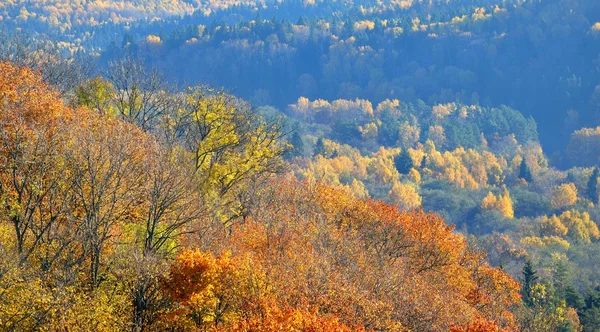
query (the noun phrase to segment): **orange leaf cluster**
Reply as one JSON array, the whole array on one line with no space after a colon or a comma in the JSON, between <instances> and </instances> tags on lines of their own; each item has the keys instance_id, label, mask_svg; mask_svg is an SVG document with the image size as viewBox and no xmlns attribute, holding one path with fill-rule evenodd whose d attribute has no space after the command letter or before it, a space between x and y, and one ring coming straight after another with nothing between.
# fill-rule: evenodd
<instances>
[{"instance_id":1,"label":"orange leaf cluster","mask_svg":"<svg viewBox=\"0 0 600 332\"><path fill-rule=\"evenodd\" d=\"M236 291L228 303L237 305L227 320L204 322L204 327L223 329L268 331L292 329L311 330L312 323L338 330L354 329L379 330L447 330L453 327L477 327L478 322L487 322L485 326L510 329L515 327L515 319L511 312L512 306L520 302L519 284L502 271L489 266L481 253L472 251L463 236L458 234L437 215L420 211L400 212L394 207L379 201L358 199L345 192L319 184L312 186L287 177L271 180L267 190L248 208L249 216L244 224L237 225L231 234L222 238L222 249L231 250L234 267L225 277L215 279L214 289L219 289L218 283L235 275ZM199 259L194 268L189 268L188 253L184 253L173 268L177 273L168 280L165 287L179 289L188 294L173 293L173 297L185 306L190 293L198 292L198 287L206 287L191 271L206 270L206 258ZM217 298L226 299L230 296L223 293ZM195 251L194 256L205 257Z\"/></svg>"}]
</instances>

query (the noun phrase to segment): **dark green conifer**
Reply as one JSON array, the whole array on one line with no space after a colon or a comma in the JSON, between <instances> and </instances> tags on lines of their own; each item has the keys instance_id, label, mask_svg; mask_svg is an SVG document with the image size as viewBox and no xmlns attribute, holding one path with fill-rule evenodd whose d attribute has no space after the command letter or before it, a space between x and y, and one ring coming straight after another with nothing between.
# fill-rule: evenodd
<instances>
[{"instance_id":1,"label":"dark green conifer","mask_svg":"<svg viewBox=\"0 0 600 332\"><path fill-rule=\"evenodd\" d=\"M534 268L532 262L528 259L525 263L523 267L522 273L523 277L521 281L522 283L522 287L521 291L522 297L524 303L529 306L533 306L532 291L533 287L537 282L538 279L537 272Z\"/></svg>"},{"instance_id":2,"label":"dark green conifer","mask_svg":"<svg viewBox=\"0 0 600 332\"><path fill-rule=\"evenodd\" d=\"M598 168L599 167L595 167L593 172L588 181L587 186L587 195L590 200L595 204L598 204L598 193L597 189L598 181L598 177L600 176L600 172Z\"/></svg>"},{"instance_id":3,"label":"dark green conifer","mask_svg":"<svg viewBox=\"0 0 600 332\"><path fill-rule=\"evenodd\" d=\"M533 181L533 179L531 171L529 167L526 162L525 158L524 157L520 165L519 178L523 179L528 183L532 183Z\"/></svg>"},{"instance_id":4,"label":"dark green conifer","mask_svg":"<svg viewBox=\"0 0 600 332\"><path fill-rule=\"evenodd\" d=\"M313 156L322 155L326 154L325 153L325 148L323 139L322 137L318 139L314 148L314 151Z\"/></svg>"},{"instance_id":5,"label":"dark green conifer","mask_svg":"<svg viewBox=\"0 0 600 332\"><path fill-rule=\"evenodd\" d=\"M295 157L304 155L304 151L305 147L304 148L304 143L300 134L296 131L295 131L292 136L290 142L291 145L293 146L291 151L291 155Z\"/></svg>"},{"instance_id":6,"label":"dark green conifer","mask_svg":"<svg viewBox=\"0 0 600 332\"><path fill-rule=\"evenodd\" d=\"M409 154L407 149L403 149L401 153L397 156L395 157L394 162L396 168L400 174L408 174L410 171L414 166L412 159Z\"/></svg>"}]
</instances>

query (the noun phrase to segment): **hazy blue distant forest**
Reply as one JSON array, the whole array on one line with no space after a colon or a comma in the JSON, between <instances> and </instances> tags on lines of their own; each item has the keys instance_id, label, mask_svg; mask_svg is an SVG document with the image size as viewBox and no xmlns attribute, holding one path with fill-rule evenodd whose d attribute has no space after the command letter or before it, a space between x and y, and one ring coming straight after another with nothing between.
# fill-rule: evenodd
<instances>
[{"instance_id":1,"label":"hazy blue distant forest","mask_svg":"<svg viewBox=\"0 0 600 332\"><path fill-rule=\"evenodd\" d=\"M600 0L9 0L0 2L0 330L13 331L522 331L600 331Z\"/></svg>"}]
</instances>

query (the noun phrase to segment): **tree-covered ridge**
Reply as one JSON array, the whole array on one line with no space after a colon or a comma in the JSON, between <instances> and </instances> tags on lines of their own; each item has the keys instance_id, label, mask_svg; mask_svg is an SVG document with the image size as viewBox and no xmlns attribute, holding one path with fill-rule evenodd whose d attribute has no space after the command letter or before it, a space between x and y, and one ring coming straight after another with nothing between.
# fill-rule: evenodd
<instances>
[{"instance_id":1,"label":"tree-covered ridge","mask_svg":"<svg viewBox=\"0 0 600 332\"><path fill-rule=\"evenodd\" d=\"M402 103L397 100L387 100L374 106L367 100L337 100L330 102L323 100L312 101L301 97L297 103L289 106L288 113L292 118L301 121L301 131L305 133L300 148L295 147L291 155L299 157L300 164L309 169L308 174L314 178L331 175L326 182L349 185L361 189L357 193L360 197L372 192L374 197L385 198L383 188L396 186L402 177L409 177L415 186L426 176L436 180L443 180L459 188L474 190L490 187L498 188L522 182L535 183L531 174L533 169L537 177L544 178L549 171L548 162L538 142L535 122L531 119L526 119L518 112L507 107L489 108L451 103L431 107L422 102L416 104ZM326 167L328 159L332 163Z\"/></svg>"},{"instance_id":2,"label":"tree-covered ridge","mask_svg":"<svg viewBox=\"0 0 600 332\"><path fill-rule=\"evenodd\" d=\"M41 24L46 24L52 28L59 28L64 31L79 26L92 26L108 24L122 24L135 22L141 20L147 20L151 21L171 18L175 16L179 17L192 14L198 10L207 16L213 10L225 9L231 6L259 6L265 1L245 1L233 0L199 1L164 0L115 0L103 1L93 0L71 1L60 0L32 1L17 0L6 2L0 5L3 20L25 23L31 21Z\"/></svg>"},{"instance_id":3,"label":"tree-covered ridge","mask_svg":"<svg viewBox=\"0 0 600 332\"><path fill-rule=\"evenodd\" d=\"M509 107L489 108L451 103L429 106L422 102L414 104L388 100L375 105L366 100L310 100L301 97L298 102L289 106L287 113L299 122L301 135L290 141L296 145L291 154L295 172L300 178L325 182L356 197L373 197L384 200L402 210L423 209L441 214L465 234L476 235L479 244L490 254L491 261L517 276L526 257L533 260L544 277L544 292L561 292L551 295L554 302L538 303L537 314L526 311L525 315L549 315L547 328L556 328L560 323L549 318L559 310L577 311L582 322L591 332L595 327L595 305L585 306L564 295L565 287L572 293L579 289L593 299L598 278L597 259L584 253L597 251L600 246L600 233L598 229L598 168L572 168L562 172L550 165L537 139L536 124ZM577 151L597 151L597 129L583 129L574 134L570 155L573 162L583 161L593 163L593 153L588 159L576 157ZM535 325L531 316L520 323ZM559 272L562 284L556 285ZM578 140L590 140L586 145Z\"/></svg>"},{"instance_id":4,"label":"tree-covered ridge","mask_svg":"<svg viewBox=\"0 0 600 332\"><path fill-rule=\"evenodd\" d=\"M333 10L340 12L348 9L359 10L364 14L370 14L424 6L436 7L448 5L448 1L436 1L423 5L423 1L407 0L389 0L376 2L361 0L288 0L284 1L266 0L194 0L190 1L172 0L153 0L149 1L133 0L110 0L106 1L90 0L71 1L59 0L49 0L32 2L23 0L12 0L0 5L3 21L25 22L29 20L47 24L51 27L67 30L77 26L93 26L97 25L130 23L140 20L165 20L175 17L190 16L194 14L206 16L223 11L245 11L249 12L272 9L285 11L285 7L303 7L307 9L314 9L324 14ZM453 1L468 6L497 4L499 1L480 0L482 1Z\"/></svg>"},{"instance_id":5,"label":"tree-covered ridge","mask_svg":"<svg viewBox=\"0 0 600 332\"><path fill-rule=\"evenodd\" d=\"M387 0L374 3L370 1L335 0L329 1L317 0L287 0L283 1L269 0L195 0L191 1L173 0L154 0L150 1L132 0L110 0L106 1L90 0L73 1L57 0L34 1L14 0L0 4L0 20L6 24L24 26L33 28L41 35L48 33L53 36L57 32L81 32L83 28L91 28L109 25L122 27L160 21L176 22L184 18L208 19L237 18L250 18L258 12L278 12L281 18L290 18L294 16L293 12L299 10L323 17L329 16L335 13L345 15L349 11L365 16L417 8L420 12L449 5L447 1L438 1L434 3L424 4L420 1L408 0ZM492 7L499 1L481 0L479 5ZM462 1L464 6L471 7L478 4L471 1Z\"/></svg>"},{"instance_id":6,"label":"tree-covered ridge","mask_svg":"<svg viewBox=\"0 0 600 332\"><path fill-rule=\"evenodd\" d=\"M374 150L379 146L390 147L413 147L428 140L433 141L438 147L450 150L459 147L470 149L490 146L494 150L499 142L510 137L524 145L538 142L536 123L532 118L527 119L519 112L506 106L497 108L451 103L430 106L419 100L415 103L408 103L397 100L385 100L374 106L370 101L361 99L349 100L340 99L330 102L321 99L312 101L302 96L297 102L288 107L288 114L293 118L308 126L327 128L327 136L341 143L347 143L363 149Z\"/></svg>"},{"instance_id":7,"label":"tree-covered ridge","mask_svg":"<svg viewBox=\"0 0 600 332\"><path fill-rule=\"evenodd\" d=\"M301 17L320 17L327 20L333 16L341 16L351 18L356 16L365 18L384 14L401 14L406 18L408 9L417 11L424 17L432 13L437 16L449 8L448 2L439 2L428 4L412 0L372 2L343 0L321 1L288 0L284 1L264 0L257 1L251 0L182 1L178 0L168 1L71 1L55 0L30 2L20 0L0 4L0 21L13 32L28 31L33 38L52 41L60 48L69 52L84 52L94 54L106 48L112 42L124 39L139 40L146 38L146 34L157 35L190 25L194 27L200 24L207 25L211 23L224 21L235 24L241 21L253 20L263 14L267 17L276 17L294 22ZM464 1L458 14L469 16L476 6L488 7L488 11L494 8L495 1L482 0L478 3Z\"/></svg>"},{"instance_id":8,"label":"tree-covered ridge","mask_svg":"<svg viewBox=\"0 0 600 332\"><path fill-rule=\"evenodd\" d=\"M366 2L358 1L318 1L314 3L299 1L267 2L263 5L239 3L181 3L182 7L192 7L193 12L155 20L144 15L161 12L161 3L150 3L147 8L137 3L106 2L106 6L118 8L140 5L144 14L138 20L125 23L108 18L105 25L85 24L61 28L51 27L46 23L15 21L16 12L34 5L14 6L13 13L4 20L9 32L25 31L34 38L54 42L58 48L71 54L102 54L101 63L129 52L144 57L146 61L171 73L173 79L193 83L207 83L235 90L238 95L259 104L268 104L283 108L301 96L325 100L362 98L377 102L392 99L414 102L420 99L432 104L455 102L493 106L505 104L535 118L541 125L540 135L548 150L555 151L564 147L570 133L584 124L598 124L595 74L598 32L597 15L600 9L594 0L562 0L557 2L483 1L399 1ZM106 15L104 11L84 10L91 17ZM208 16L198 6L215 7ZM75 19L60 19L59 24L70 24ZM68 15L82 11L68 9Z\"/></svg>"},{"instance_id":9,"label":"tree-covered ridge","mask_svg":"<svg viewBox=\"0 0 600 332\"><path fill-rule=\"evenodd\" d=\"M105 58L110 59L124 52L140 54L149 62L173 74L173 78L185 81L201 81L233 89L241 96L259 104L274 105L281 108L303 96L312 99L366 99L376 103L391 98L415 103L419 98L432 105L456 102L489 106L505 104L535 118L542 125L541 138L551 151L563 147L570 133L584 123L596 123L595 63L598 32L594 15L599 9L595 1L561 1L557 3L486 4L476 5L420 6L416 9L389 13L360 13L349 9L338 16L316 16L282 19L277 12L261 12L251 19L206 21L194 17L172 24L165 22L139 29L120 47L106 49Z\"/></svg>"}]
</instances>

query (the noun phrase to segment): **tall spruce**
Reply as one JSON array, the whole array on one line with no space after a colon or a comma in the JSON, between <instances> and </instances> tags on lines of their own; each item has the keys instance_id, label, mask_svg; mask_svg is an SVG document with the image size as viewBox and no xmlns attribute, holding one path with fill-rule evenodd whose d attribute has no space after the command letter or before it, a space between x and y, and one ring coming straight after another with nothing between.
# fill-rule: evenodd
<instances>
[{"instance_id":1,"label":"tall spruce","mask_svg":"<svg viewBox=\"0 0 600 332\"><path fill-rule=\"evenodd\" d=\"M323 138L319 138L316 143L315 147L314 148L314 152L313 156L322 155L326 154L325 153L325 148Z\"/></svg>"},{"instance_id":2,"label":"tall spruce","mask_svg":"<svg viewBox=\"0 0 600 332\"><path fill-rule=\"evenodd\" d=\"M587 193L588 197L594 204L598 204L598 193L597 189L598 183L598 177L600 176L600 172L598 168L599 167L595 167L588 181L587 186Z\"/></svg>"},{"instance_id":3,"label":"tall spruce","mask_svg":"<svg viewBox=\"0 0 600 332\"><path fill-rule=\"evenodd\" d=\"M531 171L529 167L526 162L525 158L524 157L520 165L519 176L519 178L523 179L528 183L532 183L533 181L533 179Z\"/></svg>"},{"instance_id":4,"label":"tall spruce","mask_svg":"<svg viewBox=\"0 0 600 332\"><path fill-rule=\"evenodd\" d=\"M291 156L300 156L304 155L304 151L305 147L304 148L304 143L300 134L296 131L295 131L292 136L290 142L290 143L293 147L291 151L290 152Z\"/></svg>"},{"instance_id":5,"label":"tall spruce","mask_svg":"<svg viewBox=\"0 0 600 332\"><path fill-rule=\"evenodd\" d=\"M532 262L528 259L525 263L523 267L522 273L523 277L521 281L522 283L522 287L521 292L524 303L529 306L533 306L532 291L533 287L537 282L538 279L537 272L534 268Z\"/></svg>"},{"instance_id":6,"label":"tall spruce","mask_svg":"<svg viewBox=\"0 0 600 332\"><path fill-rule=\"evenodd\" d=\"M570 278L568 269L566 264L562 261L558 261L555 267L552 272L552 278L556 297L560 300L564 300L566 296L566 291L568 286L570 286Z\"/></svg>"},{"instance_id":7,"label":"tall spruce","mask_svg":"<svg viewBox=\"0 0 600 332\"><path fill-rule=\"evenodd\" d=\"M394 162L396 168L400 174L408 174L413 167L414 167L414 164L412 159L409 154L407 149L403 149L399 155L395 157Z\"/></svg>"}]
</instances>

